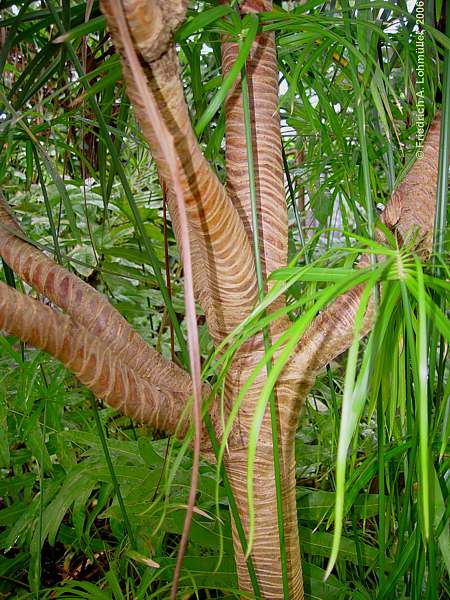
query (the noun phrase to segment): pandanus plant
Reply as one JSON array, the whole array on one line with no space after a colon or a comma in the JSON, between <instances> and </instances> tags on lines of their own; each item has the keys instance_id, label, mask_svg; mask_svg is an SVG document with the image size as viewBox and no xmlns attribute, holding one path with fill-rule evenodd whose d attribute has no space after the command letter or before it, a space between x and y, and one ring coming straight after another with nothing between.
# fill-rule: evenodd
<instances>
[{"instance_id":1,"label":"pandanus plant","mask_svg":"<svg viewBox=\"0 0 450 600\"><path fill-rule=\"evenodd\" d=\"M164 186L174 230L185 264L189 260L195 297L204 313L210 336L217 348L252 312L271 287L268 275L287 264L288 225L278 104L278 71L274 32L256 32L244 67L225 100L226 137L226 185L222 184L203 154L192 125L183 91L173 33L185 18L187 0L125 0L102 0L101 4L116 50L120 54L127 92ZM345 291L318 314L296 342L274 381L270 402L264 407L258 427L258 439L253 458L252 524L247 491L249 436L268 376L267 368L258 368L269 348L275 345L274 360L292 343L284 297L280 293L267 308L269 326L256 332L235 350L224 380L223 397L210 397L207 412L211 435L219 445L223 440L223 424L241 400L228 435L222 462L238 508L233 521L233 540L240 591L252 594L256 589L261 598L298 600L304 597L297 521L294 438L302 404L319 371L350 346L354 337L354 325L365 286L361 283ZM52 302L58 311L0 282L0 328L61 360L96 396L138 421L169 434L184 437L191 423L186 407L193 393L202 393L204 403L211 392L206 383L200 390L196 378L152 349L100 293L54 261L28 240L3 199L0 208L0 256L20 278ZM438 115L429 129L421 159L416 162L392 196L379 221L384 225L377 235L383 242L389 230L400 244L413 238L425 254L431 246L438 167L440 119ZM222 72L224 78L235 66L242 40L226 34L221 38ZM271 0L244 0L239 6L241 16L271 10ZM376 303L369 298L359 334L366 334L372 326ZM204 457L214 460L210 436L203 430L196 440ZM248 558L245 540L253 540ZM371 261L363 256L359 266L367 266Z\"/></svg>"}]
</instances>

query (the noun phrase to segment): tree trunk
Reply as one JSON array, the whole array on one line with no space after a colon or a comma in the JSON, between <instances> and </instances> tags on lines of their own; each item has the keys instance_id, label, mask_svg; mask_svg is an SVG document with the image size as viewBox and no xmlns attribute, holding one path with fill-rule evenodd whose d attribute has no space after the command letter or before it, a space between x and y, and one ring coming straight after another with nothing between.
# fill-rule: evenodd
<instances>
[{"instance_id":1,"label":"tree trunk","mask_svg":"<svg viewBox=\"0 0 450 600\"><path fill-rule=\"evenodd\" d=\"M123 8L135 48L145 68L146 83L173 140L188 218L195 294L204 311L212 339L217 345L250 314L259 297L252 245L252 224L240 79L226 101L227 187L223 187L203 156L190 123L171 34L183 20L188 0L125 0ZM185 435L188 424L186 419L176 428L192 390L190 375L152 350L101 295L25 241L24 236L0 198L0 254L16 273L67 314L63 315L0 283L0 327L61 359L96 395L124 412L170 434ZM301 600L303 592L296 506L295 457L294 439L301 405L319 369L348 348L352 340L354 320L362 292L362 286L349 290L317 316L303 336L283 370L274 389L278 435L289 600ZM287 263L287 215L284 191L279 120L277 112L278 72L273 32L258 35L247 64L251 111L261 256L265 275ZM267 406L260 429L254 465L254 541L251 554L263 600L287 599L283 591L279 526L277 511L271 417ZM417 163L395 193L381 220L404 242L419 228L421 249L429 250L432 230L438 162L439 118L431 126L424 149L424 159ZM249 512L247 502L247 469L249 436L257 403L266 380L266 371L262 369L243 399L228 442L224 462L247 538L249 534ZM148 117L124 48L112 7L115 0L103 0L101 4L116 47L121 55L129 95L168 192L168 200L178 245L183 246L173 182L156 126ZM228 417L245 382L265 353L262 333L245 342L235 356L225 379L224 416ZM233 523L233 538L240 590L253 593L241 545ZM222 50L223 70L228 72L237 54L237 42L224 38ZM211 404L210 414L217 438L222 436L221 398ZM239 4L242 12L271 10L270 0L245 0ZM271 344L290 327L287 317L281 317L270 326ZM367 312L364 332L368 332L373 318L371 306ZM202 439L204 453L211 450L205 434ZM283 296L268 311L285 306Z\"/></svg>"},{"instance_id":2,"label":"tree trunk","mask_svg":"<svg viewBox=\"0 0 450 600\"><path fill-rule=\"evenodd\" d=\"M277 417L282 495L282 507L289 592L288 599L297 600L303 598L303 591L296 504L295 451L295 435L300 407L314 380L314 373L301 366L288 363L279 378L274 390L277 412ZM259 434L256 455L253 465L254 505L254 540L251 554L263 599L278 600L284 598L283 591L279 525L277 511L271 419L267 405ZM259 372L253 384L242 401L237 420L238 436L233 438L233 445L225 456L225 466L237 503L247 541L249 537L249 515L247 497L248 467L248 437L253 420L256 406L266 381L266 369L262 368ZM239 350L228 372L225 384L225 408L231 410L242 387L264 355L263 337L260 333L250 340ZM253 590L237 531L233 525L233 541L240 589L251 593ZM287 329L289 322L286 318L280 318L271 328L270 334L272 342Z\"/></svg>"},{"instance_id":3,"label":"tree trunk","mask_svg":"<svg viewBox=\"0 0 450 600\"><path fill-rule=\"evenodd\" d=\"M255 528L253 547L251 554L263 598L280 600L284 598L283 588L278 520L275 500L276 496L274 474L273 447L258 445L254 466L254 492ZM288 599L299 600L303 598L303 591L299 541L297 521L294 441L292 438L289 443L283 444L283 459L287 460L283 465L282 485L283 501L282 505L289 588ZM227 457L225 464L227 472L237 503L241 520L248 540L247 471L248 458L247 451L244 447L242 450L233 450ZM233 525L233 542L240 590L251 593L253 589L236 529Z\"/></svg>"}]
</instances>

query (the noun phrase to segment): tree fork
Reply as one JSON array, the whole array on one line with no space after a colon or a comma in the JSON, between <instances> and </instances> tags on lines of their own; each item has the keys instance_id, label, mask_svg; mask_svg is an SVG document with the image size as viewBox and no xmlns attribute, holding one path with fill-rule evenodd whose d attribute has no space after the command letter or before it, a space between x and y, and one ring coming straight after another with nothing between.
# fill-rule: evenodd
<instances>
[{"instance_id":1,"label":"tree fork","mask_svg":"<svg viewBox=\"0 0 450 600\"><path fill-rule=\"evenodd\" d=\"M187 1L125 0L124 6L136 47L146 65L148 82L174 140L181 169L195 265L194 279L197 297L205 312L210 332L216 344L249 314L257 299L257 287L250 240L245 186L239 187L236 168L242 158L244 139L238 107L241 103L239 83L227 100L228 191L223 188L202 155L189 121L172 40L172 32L183 20ZM0 288L0 328L52 354L74 372L94 393L132 416L172 434L191 391L189 376L181 371L179 381L188 383L184 394L178 395L178 385L171 382L174 366L163 364L160 369L146 371L155 352L144 348L145 361L127 351L142 345L101 296L26 242L8 212L0 208L0 251L14 271L67 312L64 316L1 283ZM303 596L295 498L295 471L294 436L301 405L319 369L348 348L352 340L354 318L363 288L355 288L339 298L313 320L275 386L279 420L281 458L289 569L289 599L300 600ZM249 72L254 88L264 90L254 96L253 109L262 239L266 273L283 263L287 241L286 205L282 202L283 174L277 167L270 178L271 161L279 154L279 125L276 114L277 73L272 34L258 35L249 59ZM426 254L433 225L440 117L430 127L424 150L424 158L417 162L395 192L381 219L402 244L420 229L420 251ZM252 555L264 600L283 599L278 550L270 419L267 411L261 429L254 469L256 532ZM248 535L248 510L246 494L248 436L256 404L265 383L265 373L261 371L243 401L224 463L238 501L241 520ZM248 377L263 355L262 337L259 333L239 350L225 380L225 404L231 408ZM124 74L135 110L168 189L169 203L178 243L181 243L170 175L158 142L134 84L127 61L122 57ZM252 592L239 542L233 534L239 582L242 591ZM124 51L106 0L102 2L118 52ZM267 10L271 3L265 0L247 0L241 4L242 11ZM223 41L224 70L228 70L236 51L231 40ZM95 318L79 313L73 294L79 293L86 307L92 302ZM270 331L273 340L287 329L287 321L279 320ZM110 347L112 327L121 339ZM276 140L272 149L266 139L276 130ZM373 316L369 310L364 334L370 329ZM210 414L214 415L218 405L213 403Z\"/></svg>"},{"instance_id":2,"label":"tree fork","mask_svg":"<svg viewBox=\"0 0 450 600\"><path fill-rule=\"evenodd\" d=\"M172 39L155 53L147 50L154 47L153 36L160 34L165 41L167 34L164 29L148 30L146 38L142 29L134 30L138 14L156 14L155 7L158 3L151 0L137 0L124 3L124 9L137 52L144 64L149 87L163 119L173 139L179 162L181 181L192 240L191 247L195 293L208 321L209 330L214 342L218 343L249 314L257 299L256 277L251 247L240 218L226 191L202 154L191 124L180 78L178 61ZM115 46L121 56L124 77L127 83L127 90L143 132L148 142L159 171L167 187L169 208L177 241L181 248L183 242L180 235L178 213L174 197L173 182L154 128L148 117L124 52L122 42L110 6L110 0L102 0L101 6L106 18Z\"/></svg>"}]
</instances>

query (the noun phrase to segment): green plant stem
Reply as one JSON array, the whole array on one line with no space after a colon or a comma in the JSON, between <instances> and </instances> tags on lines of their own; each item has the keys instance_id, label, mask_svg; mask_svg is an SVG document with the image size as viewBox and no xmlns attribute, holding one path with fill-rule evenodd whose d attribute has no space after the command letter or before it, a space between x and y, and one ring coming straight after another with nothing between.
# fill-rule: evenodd
<instances>
[{"instance_id":1,"label":"green plant stem","mask_svg":"<svg viewBox=\"0 0 450 600\"><path fill-rule=\"evenodd\" d=\"M384 435L384 413L381 393L379 391L377 401L377 425L378 447L378 499L379 515L378 538L379 547L378 560L379 584L379 593L381 594L384 586L385 554L385 528L386 524L385 513L385 458Z\"/></svg>"},{"instance_id":2,"label":"green plant stem","mask_svg":"<svg viewBox=\"0 0 450 600\"><path fill-rule=\"evenodd\" d=\"M369 238L373 240L375 233L375 213L372 198L370 176L370 166L367 147L368 143L366 132L366 123L364 103L364 89L361 84L358 77L357 67L352 59L349 65L352 82L356 95L356 106L355 111L357 116L357 120L363 178L363 185ZM344 28L349 39L352 37L349 16L350 10L348 0L342 0L343 18ZM375 267L376 258L375 254L370 254L371 266ZM376 288L374 288L374 295L376 295Z\"/></svg>"},{"instance_id":3,"label":"green plant stem","mask_svg":"<svg viewBox=\"0 0 450 600\"><path fill-rule=\"evenodd\" d=\"M54 245L54 251L57 262L62 265L63 263L61 252L59 244L57 232L54 221L50 202L48 196L43 176L43 174L39 158L38 152L33 142L32 142L32 149L38 175L39 181L41 188L51 231Z\"/></svg>"},{"instance_id":4,"label":"green plant stem","mask_svg":"<svg viewBox=\"0 0 450 600\"><path fill-rule=\"evenodd\" d=\"M42 440L40 461L39 468L39 491L40 495L39 500L39 513L38 546L37 561L35 574L36 580L36 600L39 600L40 594L41 573L42 553L42 539L43 523L44 501L44 471L45 449L45 439L47 424L48 397L46 394L44 401L44 409L42 429ZM40 365L44 385L47 389L48 385L42 365Z\"/></svg>"},{"instance_id":5,"label":"green plant stem","mask_svg":"<svg viewBox=\"0 0 450 600\"><path fill-rule=\"evenodd\" d=\"M405 461L405 466L406 478L400 515L398 533L399 545L400 543L400 550L407 539L405 535L407 526L408 516L411 510L411 501L414 495L413 490L413 486L414 466L416 462L418 443L418 425L417 420L413 419L414 409L412 394L412 384L410 376L409 362L410 362L408 344L404 349L405 375L407 429L411 439L411 446L409 450L409 459ZM404 326L403 331L403 339L407 335Z\"/></svg>"},{"instance_id":6,"label":"green plant stem","mask_svg":"<svg viewBox=\"0 0 450 600\"><path fill-rule=\"evenodd\" d=\"M433 246L434 255L442 255L444 254L444 248L446 223L448 199L448 177L449 155L450 125L450 51L445 49L443 80L443 105L440 136L437 191ZM446 15L446 34L450 38L450 14ZM433 265L436 273L437 268L436 257L433 257ZM447 7L448 14L450 9Z\"/></svg>"},{"instance_id":7,"label":"green plant stem","mask_svg":"<svg viewBox=\"0 0 450 600\"><path fill-rule=\"evenodd\" d=\"M253 241L259 297L261 302L265 294L265 284L262 269L262 265L260 253L259 226L253 153L252 142L252 130L246 64L241 72L241 79L246 142L252 219ZM282 498L282 490L280 456L278 433L277 410L275 396L272 389L269 400L271 420L273 456L277 510L277 515L282 575L283 592L285 600L289 600L289 583L287 565ZM270 348L270 337L269 330L265 326L263 333L264 351L268 352ZM267 375L270 376L272 364L270 360L266 364Z\"/></svg>"},{"instance_id":8,"label":"green plant stem","mask_svg":"<svg viewBox=\"0 0 450 600\"><path fill-rule=\"evenodd\" d=\"M445 239L448 199L448 178L450 134L450 50L444 49L444 57L442 98L443 104L440 137L437 188L433 243L432 270L435 277L442 276L442 268L440 263L445 251ZM429 390L434 391L436 372L436 359L442 360L445 350L445 343L443 337L439 335L436 326L432 321L429 325L430 329L429 358ZM440 295L437 299L435 292L433 296L441 308L445 311L446 300L444 295ZM450 38L450 10L447 6L446 23L446 35ZM437 392L442 390L442 378L438 374ZM437 393L436 403L441 401L440 394Z\"/></svg>"},{"instance_id":9,"label":"green plant stem","mask_svg":"<svg viewBox=\"0 0 450 600\"><path fill-rule=\"evenodd\" d=\"M330 397L332 413L333 425L333 435L332 446L334 446L338 439L339 434L338 415L338 407L335 386L333 375L330 365L328 364L326 367L328 382L330 390Z\"/></svg>"},{"instance_id":10,"label":"green plant stem","mask_svg":"<svg viewBox=\"0 0 450 600\"><path fill-rule=\"evenodd\" d=\"M413 377L414 389L415 394L420 394L421 384L419 369L419 363L416 351L416 339L414 335L412 320L412 312L407 290L406 286L402 280L400 283L403 306L404 306L406 331L407 342ZM428 448L423 448L421 441L421 430L423 426L420 422L422 415L419 411L421 407L420 402L420 398L416 398L415 406L416 416L416 420L419 421L419 460L420 466L417 470L421 481L422 507L428 506L428 481L422 475L424 464L423 455ZM429 537L429 530L430 522L428 510L422 509L425 537L427 540Z\"/></svg>"},{"instance_id":11,"label":"green plant stem","mask_svg":"<svg viewBox=\"0 0 450 600\"><path fill-rule=\"evenodd\" d=\"M310 262L308 254L306 250L305 238L295 197L295 193L293 187L292 180L290 174L289 167L285 150L284 145L282 145L282 152L284 168L285 173L290 197L299 236L302 249L304 253L304 260L307 265Z\"/></svg>"},{"instance_id":12,"label":"green plant stem","mask_svg":"<svg viewBox=\"0 0 450 600\"><path fill-rule=\"evenodd\" d=\"M98 433L107 465L110 473L114 491L118 501L124 523L128 533L132 549L137 550L137 546L130 521L124 503L117 478L114 470L105 434L100 418L96 398L91 394L91 403L94 416Z\"/></svg>"},{"instance_id":13,"label":"green plant stem","mask_svg":"<svg viewBox=\"0 0 450 600\"><path fill-rule=\"evenodd\" d=\"M230 508L244 555L247 553L247 543L244 531L235 499L222 460L220 463L220 472ZM220 449L209 414L207 412L203 418L205 423L213 449L216 459L219 457ZM262 597L253 562L250 554L246 562L249 575L256 598L258 600Z\"/></svg>"}]
</instances>

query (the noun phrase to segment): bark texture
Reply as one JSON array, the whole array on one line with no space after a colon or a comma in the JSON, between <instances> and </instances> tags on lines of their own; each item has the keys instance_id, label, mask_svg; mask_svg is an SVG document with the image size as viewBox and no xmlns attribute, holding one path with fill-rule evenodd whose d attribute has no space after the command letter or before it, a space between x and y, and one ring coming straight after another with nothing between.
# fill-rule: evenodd
<instances>
[{"instance_id":1,"label":"bark texture","mask_svg":"<svg viewBox=\"0 0 450 600\"><path fill-rule=\"evenodd\" d=\"M255 535L252 556L263 599L283 599L280 548L276 504L274 504L275 484L272 447L259 444L254 466ZM298 599L303 598L303 586L297 520L296 497L295 460L293 439L290 441L288 457L284 452L283 459L283 509L285 533L285 544L289 578L289 598ZM235 495L247 538L248 534L247 477L247 449L231 451L225 463L229 479ZM252 593L252 586L233 522L233 537L240 590Z\"/></svg>"},{"instance_id":2,"label":"bark texture","mask_svg":"<svg viewBox=\"0 0 450 600\"><path fill-rule=\"evenodd\" d=\"M251 114L252 140L259 223L260 252L265 276L269 275L272 271L285 265L287 261L287 210L284 189L280 128L280 121L278 111L278 67L276 53L274 31L258 35L247 62L247 76ZM246 144L241 142L245 128L241 80L239 75L232 91L227 97L225 103L226 127L226 163L228 191L245 227L248 237L252 241L252 221ZM224 77L231 70L239 52L239 44L226 36L222 43L222 67ZM272 1L241 3L241 13L271 10Z\"/></svg>"},{"instance_id":3,"label":"bark texture","mask_svg":"<svg viewBox=\"0 0 450 600\"><path fill-rule=\"evenodd\" d=\"M423 150L423 157L416 161L407 175L394 192L390 202L383 213L381 220L396 236L400 246L411 241L415 244L419 252L426 257L430 254L432 246L436 199L441 115L439 111L433 121L428 132ZM383 240L381 233L379 238Z\"/></svg>"},{"instance_id":4,"label":"bark texture","mask_svg":"<svg viewBox=\"0 0 450 600\"><path fill-rule=\"evenodd\" d=\"M264 277L287 263L287 210L284 189L284 180L278 107L278 70L274 32L258 34L246 64L247 79L251 118L253 165L255 176L261 261ZM257 453L254 465L254 488L255 530L252 556L264 598L283 598L281 557L277 516L271 420L267 406L259 437ZM290 598L303 598L303 591L295 496L295 465L294 436L297 422L299 406L312 382L297 372L293 381L283 376L274 389L278 410L280 461L283 495L283 511L285 526L285 541ZM247 151L244 135L245 127L241 79L239 76L225 102L227 188L234 205L237 209L249 240L253 241L253 231ZM246 396L238 417L238 426L243 448L231 451L226 464L227 470L246 533L248 533L247 478L247 458L248 436L256 406L265 382L266 375L263 369ZM263 336L257 336L239 350L227 377L225 392L225 404L231 408L240 390L264 353ZM231 70L239 52L239 43L225 36L222 41L222 67L224 77ZM238 536L234 528L233 538L240 588L247 591L252 590ZM246 1L240 4L241 14L272 10L272 1ZM274 322L270 331L271 342L288 327L288 319L281 318ZM281 296L270 310L274 310L285 303Z\"/></svg>"},{"instance_id":5,"label":"bark texture","mask_svg":"<svg viewBox=\"0 0 450 600\"><path fill-rule=\"evenodd\" d=\"M190 390L190 379L188 374L174 363L163 358L161 354L152 349L111 304L106 297L65 268L57 264L40 250L26 241L25 235L12 215L4 199L0 195L0 255L11 268L23 280L71 316L73 321L84 327L94 335L103 341L118 358L126 363L141 375L157 385L163 385L174 391Z\"/></svg>"},{"instance_id":6,"label":"bark texture","mask_svg":"<svg viewBox=\"0 0 450 600\"><path fill-rule=\"evenodd\" d=\"M211 335L216 343L232 330L248 315L257 298L257 292L253 254L242 223L228 195L202 154L191 125L179 75L178 59L173 45L157 59L142 54L141 48L147 46L143 39L136 48L146 66L148 84L168 129L172 135L179 161L182 184L190 226L194 284L197 299L205 312ZM147 116L127 61L122 52L121 57L128 94L133 103L138 118L168 192L168 203L178 243L182 244L174 195L173 182L155 131ZM120 38L107 0L101 4L116 47L119 52L123 51ZM128 2L125 7L127 18L134 3ZM152 11L152 2L147 2L147 10Z\"/></svg>"},{"instance_id":7,"label":"bark texture","mask_svg":"<svg viewBox=\"0 0 450 600\"><path fill-rule=\"evenodd\" d=\"M80 327L67 315L59 314L44 304L20 293L0 281L0 329L18 337L25 342L43 350L58 359L69 369L99 398L104 399L114 408L118 409L139 422L144 422L156 428L174 434L187 399L184 393L177 394L154 385L139 375L125 363L120 360L110 348L85 328ZM186 431L187 421L182 428Z\"/></svg>"}]
</instances>

